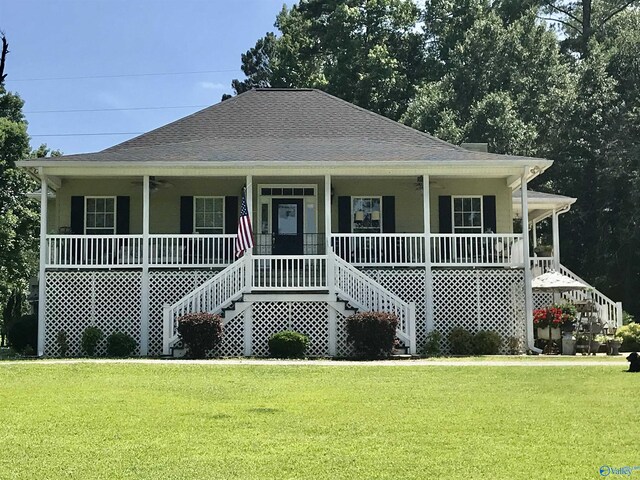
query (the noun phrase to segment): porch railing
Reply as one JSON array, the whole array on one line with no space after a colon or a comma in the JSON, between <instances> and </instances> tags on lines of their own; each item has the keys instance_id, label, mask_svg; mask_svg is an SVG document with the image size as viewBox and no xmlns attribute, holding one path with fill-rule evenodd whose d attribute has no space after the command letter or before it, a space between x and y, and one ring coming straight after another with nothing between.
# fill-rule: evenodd
<instances>
[{"instance_id":1,"label":"porch railing","mask_svg":"<svg viewBox=\"0 0 640 480\"><path fill-rule=\"evenodd\" d=\"M335 254L344 260L356 266L372 266L376 265L389 266L410 266L418 264L424 264L425 260L424 251L424 234L415 233L395 234L391 233L375 234L363 234L354 233L350 234L332 234L331 243Z\"/></svg>"},{"instance_id":2,"label":"porch railing","mask_svg":"<svg viewBox=\"0 0 640 480\"><path fill-rule=\"evenodd\" d=\"M578 290L561 293L563 297L571 301L593 301L598 307L601 319L605 323L612 327L618 328L623 325L622 310L622 302L615 302L594 288L586 290ZM586 285L590 284L584 280L567 268L560 264L560 273L570 277Z\"/></svg>"},{"instance_id":3,"label":"porch railing","mask_svg":"<svg viewBox=\"0 0 640 480\"><path fill-rule=\"evenodd\" d=\"M432 265L437 266L524 266L524 257L522 234L443 234L431 234Z\"/></svg>"},{"instance_id":4,"label":"porch railing","mask_svg":"<svg viewBox=\"0 0 640 480\"><path fill-rule=\"evenodd\" d=\"M241 298L242 294L249 290L249 285L246 270L249 266L248 257L243 257L230 265L212 278L176 302L171 305L165 305L163 309L163 354L169 354L171 345L178 339L178 319L185 314L203 312L215 313Z\"/></svg>"},{"instance_id":5,"label":"porch railing","mask_svg":"<svg viewBox=\"0 0 640 480\"><path fill-rule=\"evenodd\" d=\"M336 255L333 255L334 281L336 291L338 295L361 310L372 311L382 311L396 314L399 320L396 335L410 347L411 352L415 354L415 308L414 304L407 303L362 272Z\"/></svg>"},{"instance_id":6,"label":"porch railing","mask_svg":"<svg viewBox=\"0 0 640 480\"><path fill-rule=\"evenodd\" d=\"M142 266L143 235L47 235L46 268L138 268ZM524 266L524 261L521 234L431 234L431 255L432 265L437 267L458 266ZM340 258L357 267L376 266L402 267L425 265L425 236L420 233L343 234L331 234L331 243L333 250ZM235 235L205 235L151 234L149 238L149 266L153 268L224 267L235 261L234 249ZM325 254L324 234L303 234L303 255L309 258ZM271 257L273 252L273 235L257 235L254 256Z\"/></svg>"},{"instance_id":7,"label":"porch railing","mask_svg":"<svg viewBox=\"0 0 640 480\"><path fill-rule=\"evenodd\" d=\"M273 255L252 256L253 267L252 288L258 290L280 290L284 289L293 290L327 290L327 258L323 255L289 256Z\"/></svg>"},{"instance_id":8,"label":"porch railing","mask_svg":"<svg viewBox=\"0 0 640 480\"><path fill-rule=\"evenodd\" d=\"M143 235L47 235L47 246L46 267L51 268L140 268L143 263ZM232 263L235 259L234 247L235 235L195 235L153 234L149 236L149 266L154 268L173 267L224 267Z\"/></svg>"},{"instance_id":9,"label":"porch railing","mask_svg":"<svg viewBox=\"0 0 640 480\"><path fill-rule=\"evenodd\" d=\"M533 257L529 259L531 262L532 276L535 277L547 272L554 268L554 257Z\"/></svg>"}]
</instances>

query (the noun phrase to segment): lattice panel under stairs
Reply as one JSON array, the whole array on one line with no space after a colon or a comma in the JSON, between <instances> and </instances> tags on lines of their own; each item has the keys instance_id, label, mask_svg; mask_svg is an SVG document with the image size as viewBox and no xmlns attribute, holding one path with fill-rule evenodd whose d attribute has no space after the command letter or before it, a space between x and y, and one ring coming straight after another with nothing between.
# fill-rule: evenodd
<instances>
[{"instance_id":1,"label":"lattice panel under stairs","mask_svg":"<svg viewBox=\"0 0 640 480\"><path fill-rule=\"evenodd\" d=\"M346 321L347 317L339 313L336 313L336 355L339 357L348 357L354 355L353 345L347 342L347 338Z\"/></svg>"},{"instance_id":2,"label":"lattice panel under stairs","mask_svg":"<svg viewBox=\"0 0 640 480\"><path fill-rule=\"evenodd\" d=\"M533 308L535 309L547 306L553 304L553 293L545 292L533 292Z\"/></svg>"},{"instance_id":3,"label":"lattice panel under stairs","mask_svg":"<svg viewBox=\"0 0 640 480\"><path fill-rule=\"evenodd\" d=\"M293 330L309 336L309 343L306 354L312 356L325 356L329 355L328 305L324 302L311 301L283 302L273 301L275 302L257 302L252 305L252 342L253 356L269 356L268 339L275 333L285 330Z\"/></svg>"},{"instance_id":4,"label":"lattice panel under stairs","mask_svg":"<svg viewBox=\"0 0 640 480\"><path fill-rule=\"evenodd\" d=\"M154 356L162 354L163 332L163 304L171 304L182 298L189 293L217 274L217 271L201 270L165 271L163 270L149 271L149 355Z\"/></svg>"},{"instance_id":5,"label":"lattice panel under stairs","mask_svg":"<svg viewBox=\"0 0 640 480\"><path fill-rule=\"evenodd\" d=\"M223 335L221 343L210 353L210 356L217 357L239 357L244 355L244 317L245 313L243 312L224 324L223 331Z\"/></svg>"},{"instance_id":6,"label":"lattice panel under stairs","mask_svg":"<svg viewBox=\"0 0 640 480\"><path fill-rule=\"evenodd\" d=\"M377 269L367 268L362 271L371 277L385 288L399 297L404 301L409 303L411 302L415 303L416 315L416 341L418 352L422 348L426 335L425 270L413 268L395 268Z\"/></svg>"},{"instance_id":7,"label":"lattice panel under stairs","mask_svg":"<svg viewBox=\"0 0 640 480\"><path fill-rule=\"evenodd\" d=\"M453 327L462 327L474 333L480 330L493 330L499 333L503 339L502 353L507 353L507 339L512 336L524 340L525 328L524 281L523 269L441 269L433 271L434 291L434 328L443 334L443 351L448 351L450 346L446 338Z\"/></svg>"},{"instance_id":8,"label":"lattice panel under stairs","mask_svg":"<svg viewBox=\"0 0 640 480\"><path fill-rule=\"evenodd\" d=\"M48 356L55 356L59 354L56 338L61 330L66 331L69 345L68 355L82 355L80 344L83 331L89 326L97 326L104 334L95 354L103 356L106 352L106 337L114 332L122 332L130 334L140 344L141 290L141 272L118 271L116 272L46 272L46 279L45 338L44 353Z\"/></svg>"}]
</instances>

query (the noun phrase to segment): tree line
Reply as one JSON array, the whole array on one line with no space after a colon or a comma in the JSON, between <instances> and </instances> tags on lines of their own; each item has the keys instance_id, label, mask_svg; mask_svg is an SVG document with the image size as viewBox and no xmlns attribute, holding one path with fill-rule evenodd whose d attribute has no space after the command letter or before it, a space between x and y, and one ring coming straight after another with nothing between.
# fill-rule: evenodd
<instances>
[{"instance_id":1,"label":"tree line","mask_svg":"<svg viewBox=\"0 0 640 480\"><path fill-rule=\"evenodd\" d=\"M275 30L258 39L254 47L241 55L241 67L246 78L233 80L232 86L236 95L254 87L318 88L353 103L453 143L487 142L491 152L544 157L555 160L554 166L530 187L543 191L577 197L577 202L561 222L562 262L612 298L623 301L627 311L640 315L640 176L640 1L620 0L427 0L422 6L411 0L303 0L289 8L285 6L275 18Z\"/></svg>"}]
</instances>

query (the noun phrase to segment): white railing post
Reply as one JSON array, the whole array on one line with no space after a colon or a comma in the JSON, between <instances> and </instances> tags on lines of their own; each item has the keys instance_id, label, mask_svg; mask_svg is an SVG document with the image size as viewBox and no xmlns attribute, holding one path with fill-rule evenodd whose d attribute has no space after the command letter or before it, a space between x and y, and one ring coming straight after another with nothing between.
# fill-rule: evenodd
<instances>
[{"instance_id":1,"label":"white railing post","mask_svg":"<svg viewBox=\"0 0 640 480\"><path fill-rule=\"evenodd\" d=\"M244 356L251 356L253 352L252 347L252 339L253 335L252 330L253 325L252 314L252 308L248 308L244 313L244 340Z\"/></svg>"},{"instance_id":2,"label":"white railing post","mask_svg":"<svg viewBox=\"0 0 640 480\"><path fill-rule=\"evenodd\" d=\"M434 328L434 318L433 314L434 310L433 293L433 276L432 269L431 246L430 206L430 198L429 175L423 175L423 216L424 238L425 279L425 315L426 329L427 333L431 332ZM415 333L414 340L415 342Z\"/></svg>"},{"instance_id":3,"label":"white railing post","mask_svg":"<svg viewBox=\"0 0 640 480\"><path fill-rule=\"evenodd\" d=\"M252 227L253 225L253 192L252 175L246 175L246 188L245 192L248 212L248 214ZM247 270L246 271L247 278L246 282L248 286L248 291L250 292L252 288L253 281L252 281L254 269L252 258L252 249L248 249L245 253Z\"/></svg>"},{"instance_id":4,"label":"white railing post","mask_svg":"<svg viewBox=\"0 0 640 480\"><path fill-rule=\"evenodd\" d=\"M163 307L163 355L170 355L170 341L173 335L173 319L171 315L171 310L169 304L164 304Z\"/></svg>"},{"instance_id":5,"label":"white railing post","mask_svg":"<svg viewBox=\"0 0 640 480\"><path fill-rule=\"evenodd\" d=\"M415 303L410 302L408 306L408 315L407 322L408 332L410 340L409 350L411 354L417 354L416 331L416 312Z\"/></svg>"},{"instance_id":6,"label":"white railing post","mask_svg":"<svg viewBox=\"0 0 640 480\"><path fill-rule=\"evenodd\" d=\"M560 251L559 228L559 223L558 219L559 215L555 209L553 212L552 218L553 258L553 267L555 271L560 271Z\"/></svg>"},{"instance_id":7,"label":"white railing post","mask_svg":"<svg viewBox=\"0 0 640 480\"><path fill-rule=\"evenodd\" d=\"M616 302L615 306L616 314L616 328L620 328L623 324L623 311L622 302Z\"/></svg>"}]
</instances>

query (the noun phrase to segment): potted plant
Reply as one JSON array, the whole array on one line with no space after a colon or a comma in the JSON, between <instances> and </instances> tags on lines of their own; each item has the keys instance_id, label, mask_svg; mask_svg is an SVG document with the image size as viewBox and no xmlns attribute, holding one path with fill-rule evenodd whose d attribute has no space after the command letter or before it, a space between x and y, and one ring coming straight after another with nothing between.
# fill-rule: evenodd
<instances>
[{"instance_id":1,"label":"potted plant","mask_svg":"<svg viewBox=\"0 0 640 480\"><path fill-rule=\"evenodd\" d=\"M535 327L537 327L538 338L547 340L552 339L556 340L561 338L561 334L560 327L563 321L562 311L559 307L551 306L546 308L542 308L534 310L534 317L533 322Z\"/></svg>"},{"instance_id":2,"label":"potted plant","mask_svg":"<svg viewBox=\"0 0 640 480\"><path fill-rule=\"evenodd\" d=\"M590 346L590 354L595 355L599 350L602 345L607 343L607 337L604 335L596 335L591 339Z\"/></svg>"},{"instance_id":3,"label":"potted plant","mask_svg":"<svg viewBox=\"0 0 640 480\"><path fill-rule=\"evenodd\" d=\"M572 337L572 334L575 330L575 325L577 317L577 310L574 304L569 303L566 303L555 306L562 311L561 318L561 323L560 327L562 332L569 337Z\"/></svg>"},{"instance_id":4,"label":"potted plant","mask_svg":"<svg viewBox=\"0 0 640 480\"><path fill-rule=\"evenodd\" d=\"M577 335L576 340L576 351L584 355L586 355L589 351L589 337L586 335Z\"/></svg>"},{"instance_id":5,"label":"potted plant","mask_svg":"<svg viewBox=\"0 0 640 480\"><path fill-rule=\"evenodd\" d=\"M534 248L534 250L535 254L540 257L551 257L553 253L553 246L551 245L539 245Z\"/></svg>"},{"instance_id":6,"label":"potted plant","mask_svg":"<svg viewBox=\"0 0 640 480\"><path fill-rule=\"evenodd\" d=\"M607 354L612 356L619 355L620 355L619 350L622 344L622 339L617 336L613 336L607 343Z\"/></svg>"}]
</instances>

